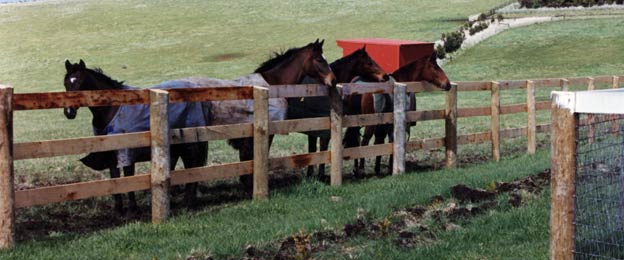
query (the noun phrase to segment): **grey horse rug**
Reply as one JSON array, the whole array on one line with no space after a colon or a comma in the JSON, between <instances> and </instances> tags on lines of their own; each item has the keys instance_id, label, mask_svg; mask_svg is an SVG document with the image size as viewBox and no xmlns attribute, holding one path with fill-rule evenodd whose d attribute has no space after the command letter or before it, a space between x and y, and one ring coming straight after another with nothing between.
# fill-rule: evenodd
<instances>
[{"instance_id":1,"label":"grey horse rug","mask_svg":"<svg viewBox=\"0 0 624 260\"><path fill-rule=\"evenodd\" d=\"M253 100L229 100L225 101L191 102L187 103L173 103L168 106L168 124L171 129L227 124L246 123L253 122ZM150 108L148 104L128 105L121 106L115 116L104 129L93 129L95 135L105 135L149 131ZM112 152L100 152L92 153L80 160L86 165L96 170L101 170L111 167L123 167L132 165L136 162L149 160L150 148L133 148L119 150ZM247 86L251 85L260 86L269 86L260 74L251 74L235 80L227 80L197 77L168 81L152 87L150 89L168 89L185 88ZM285 99L269 99L269 115L271 120L284 120L286 117L287 103ZM125 85L124 89L139 89Z\"/></svg>"}]
</instances>

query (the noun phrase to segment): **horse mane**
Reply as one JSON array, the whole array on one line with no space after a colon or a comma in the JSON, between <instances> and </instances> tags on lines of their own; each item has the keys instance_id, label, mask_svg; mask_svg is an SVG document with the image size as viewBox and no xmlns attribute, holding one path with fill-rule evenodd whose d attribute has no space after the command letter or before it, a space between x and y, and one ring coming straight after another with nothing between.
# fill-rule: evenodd
<instances>
[{"instance_id":1,"label":"horse mane","mask_svg":"<svg viewBox=\"0 0 624 260\"><path fill-rule=\"evenodd\" d=\"M293 47L295 48L291 48L284 52L274 52L273 57L266 61L261 64L254 72L255 73L260 73L265 72L273 68L278 64L279 64L288 59L300 50L306 47Z\"/></svg>"},{"instance_id":2,"label":"horse mane","mask_svg":"<svg viewBox=\"0 0 624 260\"><path fill-rule=\"evenodd\" d=\"M357 57L354 54L362 50L358 50L354 52L353 53L343 57L331 63L330 66L332 69L333 70L349 62L355 58L353 57Z\"/></svg>"},{"instance_id":3,"label":"horse mane","mask_svg":"<svg viewBox=\"0 0 624 260\"><path fill-rule=\"evenodd\" d=\"M113 79L104 73L102 69L98 67L96 67L92 69L86 68L87 71L93 72L93 74L101 80L106 81L110 84L114 86L113 88L116 89L122 89L123 87L123 81L118 81Z\"/></svg>"}]
</instances>

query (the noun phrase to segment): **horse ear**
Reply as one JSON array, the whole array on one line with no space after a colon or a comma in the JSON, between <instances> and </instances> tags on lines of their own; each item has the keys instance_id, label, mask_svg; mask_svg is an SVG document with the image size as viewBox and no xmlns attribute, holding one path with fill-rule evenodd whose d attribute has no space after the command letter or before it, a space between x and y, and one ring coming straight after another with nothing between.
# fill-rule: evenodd
<instances>
[{"instance_id":1,"label":"horse ear","mask_svg":"<svg viewBox=\"0 0 624 260\"><path fill-rule=\"evenodd\" d=\"M84 69L86 68L85 62L81 59L80 58L79 64L79 68Z\"/></svg>"},{"instance_id":2,"label":"horse ear","mask_svg":"<svg viewBox=\"0 0 624 260\"><path fill-rule=\"evenodd\" d=\"M66 60L65 63L66 70L69 72L70 70L72 65L69 60Z\"/></svg>"},{"instance_id":3,"label":"horse ear","mask_svg":"<svg viewBox=\"0 0 624 260\"><path fill-rule=\"evenodd\" d=\"M366 45L365 43L361 49L362 51L366 51Z\"/></svg>"},{"instance_id":4,"label":"horse ear","mask_svg":"<svg viewBox=\"0 0 624 260\"><path fill-rule=\"evenodd\" d=\"M315 45L319 43L319 38L317 38L314 43Z\"/></svg>"},{"instance_id":5,"label":"horse ear","mask_svg":"<svg viewBox=\"0 0 624 260\"><path fill-rule=\"evenodd\" d=\"M320 41L319 45L321 46L319 47L322 47L324 43L325 39L321 40L323 41Z\"/></svg>"}]
</instances>

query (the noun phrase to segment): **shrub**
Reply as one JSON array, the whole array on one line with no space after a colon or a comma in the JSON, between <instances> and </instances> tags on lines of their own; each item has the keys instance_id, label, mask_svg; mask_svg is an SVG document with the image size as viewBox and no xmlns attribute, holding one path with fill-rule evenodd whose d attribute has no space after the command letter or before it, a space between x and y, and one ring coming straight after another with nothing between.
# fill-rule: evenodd
<instances>
[{"instance_id":1,"label":"shrub","mask_svg":"<svg viewBox=\"0 0 624 260\"><path fill-rule=\"evenodd\" d=\"M437 45L436 48L437 58L440 59L444 59L446 56L446 51L444 45Z\"/></svg>"},{"instance_id":2,"label":"shrub","mask_svg":"<svg viewBox=\"0 0 624 260\"><path fill-rule=\"evenodd\" d=\"M522 7L528 8L551 7L561 7L582 6L587 7L591 6L608 4L612 4L614 3L619 4L623 4L624 0L518 0L518 1Z\"/></svg>"},{"instance_id":3,"label":"shrub","mask_svg":"<svg viewBox=\"0 0 624 260\"><path fill-rule=\"evenodd\" d=\"M463 31L457 31L447 34L443 34L441 39L445 42L444 47L446 53L451 53L459 49L464 40L465 35L464 35Z\"/></svg>"}]
</instances>

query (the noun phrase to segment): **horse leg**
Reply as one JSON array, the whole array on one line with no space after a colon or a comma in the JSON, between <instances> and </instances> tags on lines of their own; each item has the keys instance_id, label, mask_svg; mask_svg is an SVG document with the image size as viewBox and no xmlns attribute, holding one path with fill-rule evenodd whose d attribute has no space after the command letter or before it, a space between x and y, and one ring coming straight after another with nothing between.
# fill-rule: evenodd
<instances>
[{"instance_id":1,"label":"horse leg","mask_svg":"<svg viewBox=\"0 0 624 260\"><path fill-rule=\"evenodd\" d=\"M128 195L128 203L129 211L132 213L138 212L138 208L134 192L129 192ZM134 176L135 172L135 167L133 163L132 165L123 167L124 176L127 177Z\"/></svg>"},{"instance_id":2,"label":"horse leg","mask_svg":"<svg viewBox=\"0 0 624 260\"><path fill-rule=\"evenodd\" d=\"M374 133L375 137L375 141L374 144L376 145L385 143L385 139L387 131L388 126L386 125L382 125L380 126L376 126ZM375 164L374 168L375 172L376 175L380 175L381 160L381 156L376 156L375 160Z\"/></svg>"},{"instance_id":3,"label":"horse leg","mask_svg":"<svg viewBox=\"0 0 624 260\"><path fill-rule=\"evenodd\" d=\"M182 150L185 152L180 154L185 168L192 168L205 166L207 164L208 146L207 141L202 143L198 143L192 144L185 146ZM189 183L185 185L185 191L184 200L187 207L193 207L196 205L197 193L197 183Z\"/></svg>"},{"instance_id":4,"label":"horse leg","mask_svg":"<svg viewBox=\"0 0 624 260\"><path fill-rule=\"evenodd\" d=\"M370 140L374 134L375 132L376 126L367 126L362 137L361 146L364 147L369 145ZM358 174L366 172L365 171L365 158L360 158L359 161L359 165L355 167L357 167L357 172ZM356 161L357 163L357 158Z\"/></svg>"},{"instance_id":5,"label":"horse leg","mask_svg":"<svg viewBox=\"0 0 624 260\"><path fill-rule=\"evenodd\" d=\"M308 135L308 151L309 153L313 153L317 151L317 137L312 135ZM310 178L313 176L314 170L315 167L313 165L309 165L307 168L307 177ZM320 167L319 170L320 172Z\"/></svg>"},{"instance_id":6,"label":"horse leg","mask_svg":"<svg viewBox=\"0 0 624 260\"><path fill-rule=\"evenodd\" d=\"M327 151L329 146L330 138L325 137L321 137L320 140L320 151ZM320 164L319 167L319 176L318 174L319 179L322 179L325 175L325 164Z\"/></svg>"},{"instance_id":7,"label":"horse leg","mask_svg":"<svg viewBox=\"0 0 624 260\"><path fill-rule=\"evenodd\" d=\"M123 199L122 194L114 194L113 196L115 203L115 207L116 211L118 214L122 214L124 213L123 206ZM111 179L118 178L120 177L120 169L116 167L111 167L109 170Z\"/></svg>"}]
</instances>

